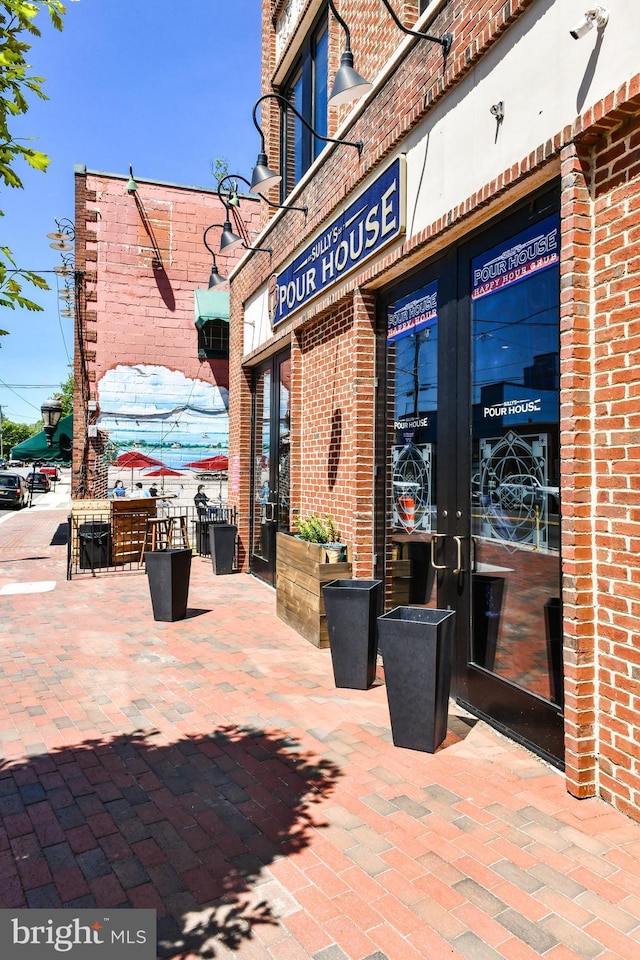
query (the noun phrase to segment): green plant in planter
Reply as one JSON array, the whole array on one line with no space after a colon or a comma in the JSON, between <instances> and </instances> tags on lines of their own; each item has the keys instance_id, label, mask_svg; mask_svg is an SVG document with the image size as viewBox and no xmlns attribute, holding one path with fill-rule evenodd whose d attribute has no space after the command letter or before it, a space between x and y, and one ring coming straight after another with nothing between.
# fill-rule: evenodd
<instances>
[{"instance_id":1,"label":"green plant in planter","mask_svg":"<svg viewBox=\"0 0 640 960\"><path fill-rule=\"evenodd\" d=\"M317 514L313 514L304 519L299 519L297 525L297 536L301 539L310 542L322 544L340 543L338 530L334 521L328 514L322 517Z\"/></svg>"}]
</instances>

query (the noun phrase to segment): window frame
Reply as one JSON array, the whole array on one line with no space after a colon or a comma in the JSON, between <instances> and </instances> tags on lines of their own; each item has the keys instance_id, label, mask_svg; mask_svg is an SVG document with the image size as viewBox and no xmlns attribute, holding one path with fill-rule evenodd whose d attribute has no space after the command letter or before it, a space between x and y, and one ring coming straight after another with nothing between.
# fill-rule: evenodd
<instances>
[{"instance_id":1,"label":"window frame","mask_svg":"<svg viewBox=\"0 0 640 960\"><path fill-rule=\"evenodd\" d=\"M303 40L298 54L279 91L318 133L326 136L328 128L328 66L329 34L328 7L325 3ZM281 113L280 134L281 180L281 201L287 196L306 172L325 146L325 141L318 139L305 127L291 111L283 109ZM318 92L324 92L324 104L319 104ZM319 60L323 55L324 59L319 72Z\"/></svg>"},{"instance_id":2,"label":"window frame","mask_svg":"<svg viewBox=\"0 0 640 960\"><path fill-rule=\"evenodd\" d=\"M208 318L198 329L198 358L202 360L207 359L229 359L229 322L223 318Z\"/></svg>"}]
</instances>

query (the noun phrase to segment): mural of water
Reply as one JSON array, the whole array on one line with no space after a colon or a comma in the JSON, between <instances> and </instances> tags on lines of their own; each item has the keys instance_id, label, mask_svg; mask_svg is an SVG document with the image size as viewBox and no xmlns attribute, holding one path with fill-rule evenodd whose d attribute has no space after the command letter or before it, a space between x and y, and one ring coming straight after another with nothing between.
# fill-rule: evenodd
<instances>
[{"instance_id":1,"label":"mural of water","mask_svg":"<svg viewBox=\"0 0 640 960\"><path fill-rule=\"evenodd\" d=\"M142 365L131 366L119 365L105 373L98 383L99 411L98 428L109 436L108 456L111 462L126 451L136 450L159 461L170 469L181 470L189 462L228 452L228 391L213 384L186 377L183 373L160 366Z\"/></svg>"}]
</instances>

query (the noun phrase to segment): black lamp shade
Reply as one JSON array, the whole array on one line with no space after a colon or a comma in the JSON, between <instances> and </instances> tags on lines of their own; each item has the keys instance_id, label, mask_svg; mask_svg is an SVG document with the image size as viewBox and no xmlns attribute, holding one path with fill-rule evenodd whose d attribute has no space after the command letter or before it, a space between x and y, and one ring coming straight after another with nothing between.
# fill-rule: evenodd
<instances>
[{"instance_id":1,"label":"black lamp shade","mask_svg":"<svg viewBox=\"0 0 640 960\"><path fill-rule=\"evenodd\" d=\"M263 152L258 155L256 164L253 171L250 188L250 192L254 193L266 190L280 182L282 178L281 175L268 167L268 156Z\"/></svg>"},{"instance_id":2,"label":"black lamp shade","mask_svg":"<svg viewBox=\"0 0 640 960\"><path fill-rule=\"evenodd\" d=\"M329 101L330 105L339 105L348 103L363 96L371 90L372 84L361 76L358 72L353 69L353 53L349 50L343 52L340 66L336 74Z\"/></svg>"},{"instance_id":3,"label":"black lamp shade","mask_svg":"<svg viewBox=\"0 0 640 960\"><path fill-rule=\"evenodd\" d=\"M210 289L225 282L226 278L225 278L218 273L216 266L213 266L210 275L208 283L208 289Z\"/></svg>"},{"instance_id":4,"label":"black lamp shade","mask_svg":"<svg viewBox=\"0 0 640 960\"><path fill-rule=\"evenodd\" d=\"M232 230L230 221L226 219L220 241L220 251L225 250L229 251L239 245L243 242L241 237L235 234Z\"/></svg>"}]
</instances>

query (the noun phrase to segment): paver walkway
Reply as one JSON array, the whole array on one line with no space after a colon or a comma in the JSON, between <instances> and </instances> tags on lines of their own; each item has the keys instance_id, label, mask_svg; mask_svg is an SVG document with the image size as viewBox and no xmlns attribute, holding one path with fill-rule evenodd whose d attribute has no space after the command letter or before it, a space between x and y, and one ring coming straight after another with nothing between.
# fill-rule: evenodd
<instances>
[{"instance_id":1,"label":"paver walkway","mask_svg":"<svg viewBox=\"0 0 640 960\"><path fill-rule=\"evenodd\" d=\"M274 591L246 574L214 578L209 560L194 558L187 620L175 623L154 623L144 572L64 580L65 546L58 545L65 512L39 506L0 522L0 810L0 906L153 907L158 911L159 957L258 960L458 960L527 960L542 956L556 960L631 960L640 954L640 826L597 800L574 801L565 791L561 774L480 722L464 717L452 704L448 740L433 757L392 745L384 684L362 692L334 688L329 652L317 650L276 618Z\"/></svg>"}]
</instances>

